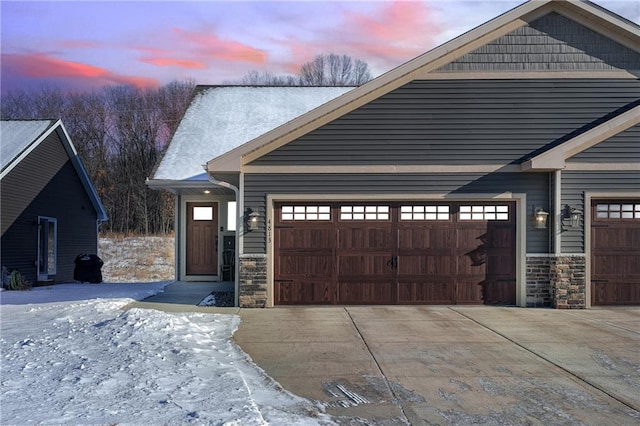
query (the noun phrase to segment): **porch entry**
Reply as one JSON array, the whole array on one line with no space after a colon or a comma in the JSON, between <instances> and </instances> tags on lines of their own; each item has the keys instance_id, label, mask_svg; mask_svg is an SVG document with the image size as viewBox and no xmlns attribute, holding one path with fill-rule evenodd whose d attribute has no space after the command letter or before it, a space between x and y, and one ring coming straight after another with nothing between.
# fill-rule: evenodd
<instances>
[{"instance_id":1,"label":"porch entry","mask_svg":"<svg viewBox=\"0 0 640 426\"><path fill-rule=\"evenodd\" d=\"M187 209L186 257L186 275L218 275L218 207L217 203L209 202L187 202Z\"/></svg>"}]
</instances>

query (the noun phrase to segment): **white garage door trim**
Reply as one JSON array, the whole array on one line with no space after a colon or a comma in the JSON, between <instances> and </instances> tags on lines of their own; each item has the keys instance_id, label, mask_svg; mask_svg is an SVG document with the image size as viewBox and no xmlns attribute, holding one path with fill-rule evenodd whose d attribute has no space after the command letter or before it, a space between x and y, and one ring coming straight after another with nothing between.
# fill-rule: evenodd
<instances>
[{"instance_id":1,"label":"white garage door trim","mask_svg":"<svg viewBox=\"0 0 640 426\"><path fill-rule=\"evenodd\" d=\"M592 267L591 262L591 229L592 225L591 204L593 199L616 199L635 198L640 199L640 192L585 192L584 207L584 243L586 260L585 264L586 286L586 308L592 308L591 299L592 294L591 289L591 271Z\"/></svg>"},{"instance_id":2,"label":"white garage door trim","mask_svg":"<svg viewBox=\"0 0 640 426\"><path fill-rule=\"evenodd\" d=\"M291 202L298 202L345 201L414 201L449 201L454 202L475 201L489 201L504 200L515 201L516 207L516 305L522 307L526 307L526 229L527 211L526 194L505 192L500 194L458 194L454 197L449 194L361 194L357 193L341 194L326 193L322 194L267 194L266 217L266 227L265 232L267 255L267 298L266 307L274 307L274 245L273 230L274 218L274 203Z\"/></svg>"}]
</instances>

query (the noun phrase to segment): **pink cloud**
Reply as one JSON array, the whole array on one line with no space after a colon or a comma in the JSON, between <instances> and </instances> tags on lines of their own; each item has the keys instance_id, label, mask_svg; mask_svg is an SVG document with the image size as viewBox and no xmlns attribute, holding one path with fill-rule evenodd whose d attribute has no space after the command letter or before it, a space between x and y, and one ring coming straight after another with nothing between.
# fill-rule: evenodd
<instances>
[{"instance_id":1,"label":"pink cloud","mask_svg":"<svg viewBox=\"0 0 640 426\"><path fill-rule=\"evenodd\" d=\"M9 65L18 70L23 75L34 78L59 77L77 77L92 78L103 77L109 74L106 69L76 62L61 60L47 55L43 53L31 53L29 54L7 54L3 55L3 60L9 62Z\"/></svg>"},{"instance_id":2,"label":"pink cloud","mask_svg":"<svg viewBox=\"0 0 640 426\"><path fill-rule=\"evenodd\" d=\"M389 3L381 3L381 7L372 13L346 11L342 13L342 20L329 37L323 37L322 41L307 40L289 44L292 55L292 62L282 65L288 72L297 72L302 64L310 60L316 55L322 53L332 53L345 54L365 60L370 66L385 71L429 50L434 47L436 38L441 32L441 27L436 20L434 11L430 9L428 3L399 0Z\"/></svg>"},{"instance_id":3,"label":"pink cloud","mask_svg":"<svg viewBox=\"0 0 640 426\"><path fill-rule=\"evenodd\" d=\"M183 60L179 59L165 58L142 58L141 61L147 63L158 66L172 66L191 69L204 69L208 67L205 64L199 61Z\"/></svg>"},{"instance_id":4,"label":"pink cloud","mask_svg":"<svg viewBox=\"0 0 640 426\"><path fill-rule=\"evenodd\" d=\"M222 39L215 35L207 33L187 31L177 28L172 31L185 42L194 45L199 54L203 57L229 61L245 62L257 64L264 64L267 60L267 55L264 51L236 41Z\"/></svg>"},{"instance_id":5,"label":"pink cloud","mask_svg":"<svg viewBox=\"0 0 640 426\"><path fill-rule=\"evenodd\" d=\"M76 81L78 86L87 86L98 87L109 84L125 84L143 88L157 87L159 83L156 79L141 77L121 75L97 66L59 59L44 53L29 53L25 54L2 54L2 73L10 78L17 76L33 80L71 80Z\"/></svg>"}]
</instances>

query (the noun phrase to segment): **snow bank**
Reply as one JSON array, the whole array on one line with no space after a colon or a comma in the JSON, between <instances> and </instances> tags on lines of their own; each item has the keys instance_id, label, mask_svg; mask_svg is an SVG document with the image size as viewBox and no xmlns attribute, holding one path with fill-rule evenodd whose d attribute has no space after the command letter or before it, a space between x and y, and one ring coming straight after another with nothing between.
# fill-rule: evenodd
<instances>
[{"instance_id":1,"label":"snow bank","mask_svg":"<svg viewBox=\"0 0 640 426\"><path fill-rule=\"evenodd\" d=\"M239 316L201 313L174 314L144 309L121 310L126 304L163 288L166 283L146 284L77 284L61 285L24 292L0 292L0 302L2 370L0 423L4 425L17 424L217 424L240 425L285 424L326 424L331 422L306 400L287 393L261 371L231 340L240 320Z\"/></svg>"}]
</instances>

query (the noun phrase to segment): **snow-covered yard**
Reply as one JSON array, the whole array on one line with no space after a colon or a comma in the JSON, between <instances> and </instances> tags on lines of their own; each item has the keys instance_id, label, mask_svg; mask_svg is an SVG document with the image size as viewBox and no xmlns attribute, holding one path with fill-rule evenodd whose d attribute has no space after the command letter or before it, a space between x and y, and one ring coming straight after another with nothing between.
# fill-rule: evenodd
<instances>
[{"instance_id":1,"label":"snow-covered yard","mask_svg":"<svg viewBox=\"0 0 640 426\"><path fill-rule=\"evenodd\" d=\"M205 313L175 314L143 309L122 310L128 303L159 292L167 282L121 284L65 284L19 292L0 291L0 344L1 356L0 425L40 424L216 424L240 425L287 424L328 424L332 421L308 401L287 393L268 377L231 340L240 320L239 316Z\"/></svg>"}]
</instances>

